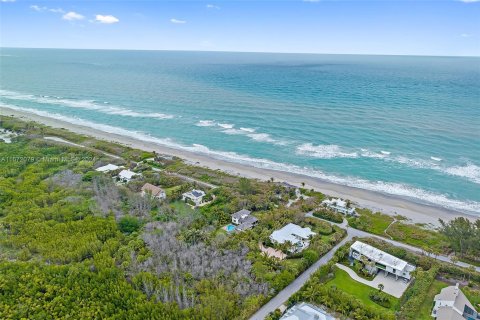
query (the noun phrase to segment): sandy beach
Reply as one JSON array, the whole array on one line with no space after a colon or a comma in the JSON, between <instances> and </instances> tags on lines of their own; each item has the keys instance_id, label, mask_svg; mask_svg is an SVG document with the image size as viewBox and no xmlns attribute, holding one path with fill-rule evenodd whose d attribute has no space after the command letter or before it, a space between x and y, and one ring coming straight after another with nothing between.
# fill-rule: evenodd
<instances>
[{"instance_id":1,"label":"sandy beach","mask_svg":"<svg viewBox=\"0 0 480 320\"><path fill-rule=\"evenodd\" d=\"M93 128L83 126L26 112L3 107L0 107L0 115L13 116L21 119L35 121L56 128L64 128L73 132L89 136L106 141L112 141L135 148L179 157L200 166L204 166L213 169L219 169L228 173L255 179L266 180L273 178L277 181L285 181L291 184L299 186L304 182L306 188L311 188L331 196L350 199L359 207L363 207L393 215L398 214L406 217L414 223L423 223L435 226L439 224L437 219L450 220L458 216L474 219L473 216L439 207L422 204L407 199L371 191L335 184L315 178L291 173L258 168L213 158L209 156L171 148L150 142L146 142L121 135L109 133Z\"/></svg>"}]
</instances>

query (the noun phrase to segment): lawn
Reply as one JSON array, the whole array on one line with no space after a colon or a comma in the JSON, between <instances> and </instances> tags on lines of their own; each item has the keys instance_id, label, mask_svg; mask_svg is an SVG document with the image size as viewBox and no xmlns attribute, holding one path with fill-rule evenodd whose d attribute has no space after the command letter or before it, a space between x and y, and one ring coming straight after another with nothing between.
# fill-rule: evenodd
<instances>
[{"instance_id":1,"label":"lawn","mask_svg":"<svg viewBox=\"0 0 480 320\"><path fill-rule=\"evenodd\" d=\"M385 311L385 308L377 304L369 299L369 293L377 289L375 289L354 280L348 275L348 273L340 269L336 268L333 279L327 282L326 285L330 287L334 286L339 289L354 296L367 306L369 306L382 311ZM397 308L400 300L392 296L390 296L391 307L386 310L391 310L392 314Z\"/></svg>"},{"instance_id":2,"label":"lawn","mask_svg":"<svg viewBox=\"0 0 480 320\"><path fill-rule=\"evenodd\" d=\"M175 211L179 217L194 216L198 215L199 213L198 211L192 208L184 202L179 200L171 203L170 206L174 208Z\"/></svg>"},{"instance_id":3,"label":"lawn","mask_svg":"<svg viewBox=\"0 0 480 320\"><path fill-rule=\"evenodd\" d=\"M439 293L440 293L441 289L448 286L448 284L447 283L436 280L434 280L428 291L424 301L420 308L418 315L418 319L421 320L430 320L432 319L431 314L433 306L433 300L435 295Z\"/></svg>"}]
</instances>

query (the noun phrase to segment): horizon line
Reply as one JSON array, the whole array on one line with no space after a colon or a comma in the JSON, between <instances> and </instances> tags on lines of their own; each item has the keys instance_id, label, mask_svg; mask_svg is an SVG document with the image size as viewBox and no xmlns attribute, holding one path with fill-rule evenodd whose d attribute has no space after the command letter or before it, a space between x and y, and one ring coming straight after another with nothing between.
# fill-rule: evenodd
<instances>
[{"instance_id":1,"label":"horizon line","mask_svg":"<svg viewBox=\"0 0 480 320\"><path fill-rule=\"evenodd\" d=\"M86 50L117 51L150 51L173 52L202 52L209 53L207 52L216 53L240 53L249 54L253 53L262 54L280 54L313 55L347 55L370 56L389 56L396 57L394 56L409 57L440 57L463 58L480 58L480 56L464 55L444 55L422 54L399 54L377 53L335 53L303 52L285 52L263 51L239 51L217 50L204 50L182 49L143 49L109 48L77 48L55 47L18 47L0 46L0 50L5 49L24 49L47 50Z\"/></svg>"}]
</instances>

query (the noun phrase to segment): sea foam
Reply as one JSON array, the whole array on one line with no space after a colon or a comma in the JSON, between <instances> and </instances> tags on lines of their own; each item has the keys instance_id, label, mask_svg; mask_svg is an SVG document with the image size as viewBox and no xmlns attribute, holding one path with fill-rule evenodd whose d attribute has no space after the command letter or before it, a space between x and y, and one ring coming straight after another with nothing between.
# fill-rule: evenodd
<instances>
[{"instance_id":1,"label":"sea foam","mask_svg":"<svg viewBox=\"0 0 480 320\"><path fill-rule=\"evenodd\" d=\"M97 104L94 100L76 100L63 98L59 97L53 98L47 95L39 96L25 94L4 90L0 90L0 97L6 98L12 100L19 100L45 104L66 106L72 108L77 108L95 111L106 114L123 116L160 119L162 120L175 118L171 115L162 113L143 113L120 107L111 105L105 106L107 103L103 102L102 105Z\"/></svg>"},{"instance_id":2,"label":"sea foam","mask_svg":"<svg viewBox=\"0 0 480 320\"><path fill-rule=\"evenodd\" d=\"M53 113L28 108L24 108L2 103L0 101L0 107L4 107L32 113L41 116L55 119L92 128L106 132L157 144L176 149L188 151L206 155L222 160L251 166L260 168L293 173L318 178L325 181L344 185L398 196L407 197L425 203L443 206L443 207L464 212L480 214L480 202L470 201L464 201L450 198L446 195L432 192L410 186L405 184L376 181L370 181L363 179L348 176L344 177L327 174L319 170L280 162L276 162L268 159L258 158L240 154L234 152L213 150L201 144L184 145L176 142L168 138L158 138L142 132L133 131L108 125L101 124L78 118L74 118ZM478 170L478 167L474 166L474 171Z\"/></svg>"}]
</instances>

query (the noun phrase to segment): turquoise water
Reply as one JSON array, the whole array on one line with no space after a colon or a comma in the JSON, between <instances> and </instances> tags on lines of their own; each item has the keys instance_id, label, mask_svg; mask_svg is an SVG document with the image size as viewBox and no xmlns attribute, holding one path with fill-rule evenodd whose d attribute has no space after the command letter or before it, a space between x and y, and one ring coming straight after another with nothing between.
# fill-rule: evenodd
<instances>
[{"instance_id":1,"label":"turquoise water","mask_svg":"<svg viewBox=\"0 0 480 320\"><path fill-rule=\"evenodd\" d=\"M236 225L230 224L226 226L226 230L227 232L231 232L235 230L236 227L234 226Z\"/></svg>"},{"instance_id":2,"label":"turquoise water","mask_svg":"<svg viewBox=\"0 0 480 320\"><path fill-rule=\"evenodd\" d=\"M264 168L300 173L338 183L400 196L465 212L480 214L480 58L269 54L129 51L2 49L0 69L0 105L29 110L111 132L130 135L182 149L210 155L214 157Z\"/></svg>"}]
</instances>

